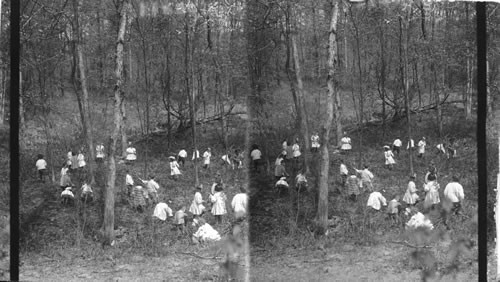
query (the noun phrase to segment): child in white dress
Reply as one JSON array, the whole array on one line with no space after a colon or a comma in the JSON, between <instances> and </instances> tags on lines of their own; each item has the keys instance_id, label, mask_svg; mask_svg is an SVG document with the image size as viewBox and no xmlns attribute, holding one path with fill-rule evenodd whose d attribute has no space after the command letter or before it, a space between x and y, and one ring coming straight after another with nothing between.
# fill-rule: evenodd
<instances>
[{"instance_id":1,"label":"child in white dress","mask_svg":"<svg viewBox=\"0 0 500 282\"><path fill-rule=\"evenodd\" d=\"M222 216L226 214L227 214L226 205L226 203L227 197L223 191L222 185L217 185L215 188L215 194L211 195L210 196L210 201L213 203L211 213L215 216L217 224L218 223L222 223Z\"/></svg>"},{"instance_id":2,"label":"child in white dress","mask_svg":"<svg viewBox=\"0 0 500 282\"><path fill-rule=\"evenodd\" d=\"M179 176L180 174L181 176L181 172L179 168L180 167L174 156L169 156L170 164L171 175L174 180L177 180Z\"/></svg>"},{"instance_id":3,"label":"child in white dress","mask_svg":"<svg viewBox=\"0 0 500 282\"><path fill-rule=\"evenodd\" d=\"M196 217L202 216L205 210L205 206L202 204L205 202L202 198L201 192L202 188L202 186L198 186L196 189L192 203L189 209L189 213L190 212Z\"/></svg>"},{"instance_id":4,"label":"child in white dress","mask_svg":"<svg viewBox=\"0 0 500 282\"><path fill-rule=\"evenodd\" d=\"M424 202L424 207L434 209L437 204L440 203L439 188L440 190L439 184L436 179L435 175L431 174L428 178L429 182L426 184L424 184L424 190L426 194Z\"/></svg>"},{"instance_id":5,"label":"child in white dress","mask_svg":"<svg viewBox=\"0 0 500 282\"><path fill-rule=\"evenodd\" d=\"M385 145L387 146L384 146L384 150L385 150L384 154L385 158L385 166L391 170L392 170L394 163L395 165L394 155L392 151L391 151L389 146Z\"/></svg>"},{"instance_id":6,"label":"child in white dress","mask_svg":"<svg viewBox=\"0 0 500 282\"><path fill-rule=\"evenodd\" d=\"M402 201L411 206L414 206L417 202L419 198L416 187L415 182L414 182L416 177L415 175L411 175L410 178L410 180L408 184L407 189L405 193Z\"/></svg>"},{"instance_id":7,"label":"child in white dress","mask_svg":"<svg viewBox=\"0 0 500 282\"><path fill-rule=\"evenodd\" d=\"M136 161L137 157L136 149L133 147L131 142L128 143L128 148L126 150L126 160L128 164L134 163Z\"/></svg>"}]
</instances>

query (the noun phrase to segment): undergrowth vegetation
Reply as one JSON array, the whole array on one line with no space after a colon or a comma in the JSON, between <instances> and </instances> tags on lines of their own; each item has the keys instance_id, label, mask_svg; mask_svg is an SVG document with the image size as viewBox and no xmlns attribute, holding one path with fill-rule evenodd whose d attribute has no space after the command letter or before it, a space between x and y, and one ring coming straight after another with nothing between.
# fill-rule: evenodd
<instances>
[{"instance_id":1,"label":"undergrowth vegetation","mask_svg":"<svg viewBox=\"0 0 500 282\"><path fill-rule=\"evenodd\" d=\"M434 225L434 230L430 231L419 230L407 231L404 224L410 219L403 214L394 222L389 218L385 209L377 213L370 212L366 206L369 192L365 191L360 195L355 203L349 200L341 183L339 172L339 162L342 158L351 173L367 164L375 176L374 185L389 202L397 195L403 198L410 177L409 153L406 149L406 125L404 121L389 123L384 137L381 126L365 126L362 131L363 145L359 148L359 131L352 131L348 133L352 139L353 151L347 154L337 153L331 145L331 155L329 195L329 229L326 237L315 234L316 199L317 195L315 189L310 193L298 193L292 188L288 196L278 197L274 192L273 186L275 181L272 175L253 175L251 205L252 213L250 234L252 247L270 249L279 252L289 248L296 249L326 247L341 243L368 246L383 244L397 244L407 246L407 254L394 254L404 260L409 269L421 269L423 277L453 275L464 266L468 267L476 262L477 248L477 162L474 122L465 120L461 115L451 114L446 120L443 135L447 138L454 138L458 153L456 157L447 159L445 155L437 154L435 146L440 142L434 122L434 116L426 114L415 122L416 126L412 128L415 144L424 136L428 140L424 158L417 158L414 152L413 165L414 171L417 175L416 184L421 200L425 197L423 190L424 176L432 160L437 168L441 202L444 200L443 191L453 175L458 175L464 188L465 196L461 215L450 215L449 208L441 205L435 210L426 214ZM403 141L403 147L400 154L395 156L396 164L393 170L386 169L382 146L391 144L397 137ZM272 149L273 153L266 156L271 164L279 153L281 140L275 142ZM320 156L313 154L311 168L315 169ZM315 174L311 173L308 177L310 185L315 183ZM297 132L280 133L291 139ZM423 202L416 205L419 211L424 212ZM449 231L444 223L444 218L448 218ZM259 257L258 251L254 254Z\"/></svg>"}]
</instances>

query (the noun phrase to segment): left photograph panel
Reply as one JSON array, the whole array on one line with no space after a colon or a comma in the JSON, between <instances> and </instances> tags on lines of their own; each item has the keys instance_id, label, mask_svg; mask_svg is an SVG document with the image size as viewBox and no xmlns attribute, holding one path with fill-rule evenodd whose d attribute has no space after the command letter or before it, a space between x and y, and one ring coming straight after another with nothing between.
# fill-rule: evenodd
<instances>
[{"instance_id":1,"label":"left photograph panel","mask_svg":"<svg viewBox=\"0 0 500 282\"><path fill-rule=\"evenodd\" d=\"M247 178L245 146L246 93L238 90L248 82L243 78L247 68L239 64L245 58L243 40L244 1L233 1L49 0L45 1L23 0L21 4L20 107L19 145L20 149L20 192L19 280L35 281L111 280L116 281L205 281L248 280L249 259L247 205Z\"/></svg>"}]
</instances>

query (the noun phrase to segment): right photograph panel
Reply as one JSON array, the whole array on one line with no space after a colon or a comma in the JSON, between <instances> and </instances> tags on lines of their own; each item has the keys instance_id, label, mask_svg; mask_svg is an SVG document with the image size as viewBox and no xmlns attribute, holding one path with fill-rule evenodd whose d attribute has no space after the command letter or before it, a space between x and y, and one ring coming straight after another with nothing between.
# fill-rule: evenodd
<instances>
[{"instance_id":1,"label":"right photograph panel","mask_svg":"<svg viewBox=\"0 0 500 282\"><path fill-rule=\"evenodd\" d=\"M245 27L249 86L247 136L249 166L251 267L250 279L254 281L477 281L478 269L477 211L478 205L477 146L476 134L477 78L476 12L474 3L462 2L407 1L396 2L384 1L255 1L247 0ZM498 170L498 144L494 102L498 93L498 46L496 42L499 11L495 3L487 4L488 44L488 151L490 196L496 183L494 172ZM493 197L487 218L490 226L494 226ZM490 228L488 239L494 240L494 229Z\"/></svg>"}]
</instances>

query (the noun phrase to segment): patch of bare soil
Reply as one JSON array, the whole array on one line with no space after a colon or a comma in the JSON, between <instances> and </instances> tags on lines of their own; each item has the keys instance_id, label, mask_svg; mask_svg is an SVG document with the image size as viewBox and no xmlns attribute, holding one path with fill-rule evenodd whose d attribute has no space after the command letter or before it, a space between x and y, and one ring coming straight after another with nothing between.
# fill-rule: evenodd
<instances>
[{"instance_id":1,"label":"patch of bare soil","mask_svg":"<svg viewBox=\"0 0 500 282\"><path fill-rule=\"evenodd\" d=\"M410 258L410 253L413 249L405 246L394 244L384 244L368 247L345 244L326 249L319 249L314 251L302 250L288 251L280 254L266 255L267 251L252 255L251 276L251 281L422 281L421 271ZM469 263L461 265L456 273L442 276L444 270L438 272L438 276L427 281L477 281L477 261L475 264ZM470 263L476 258L470 257Z\"/></svg>"}]
</instances>

